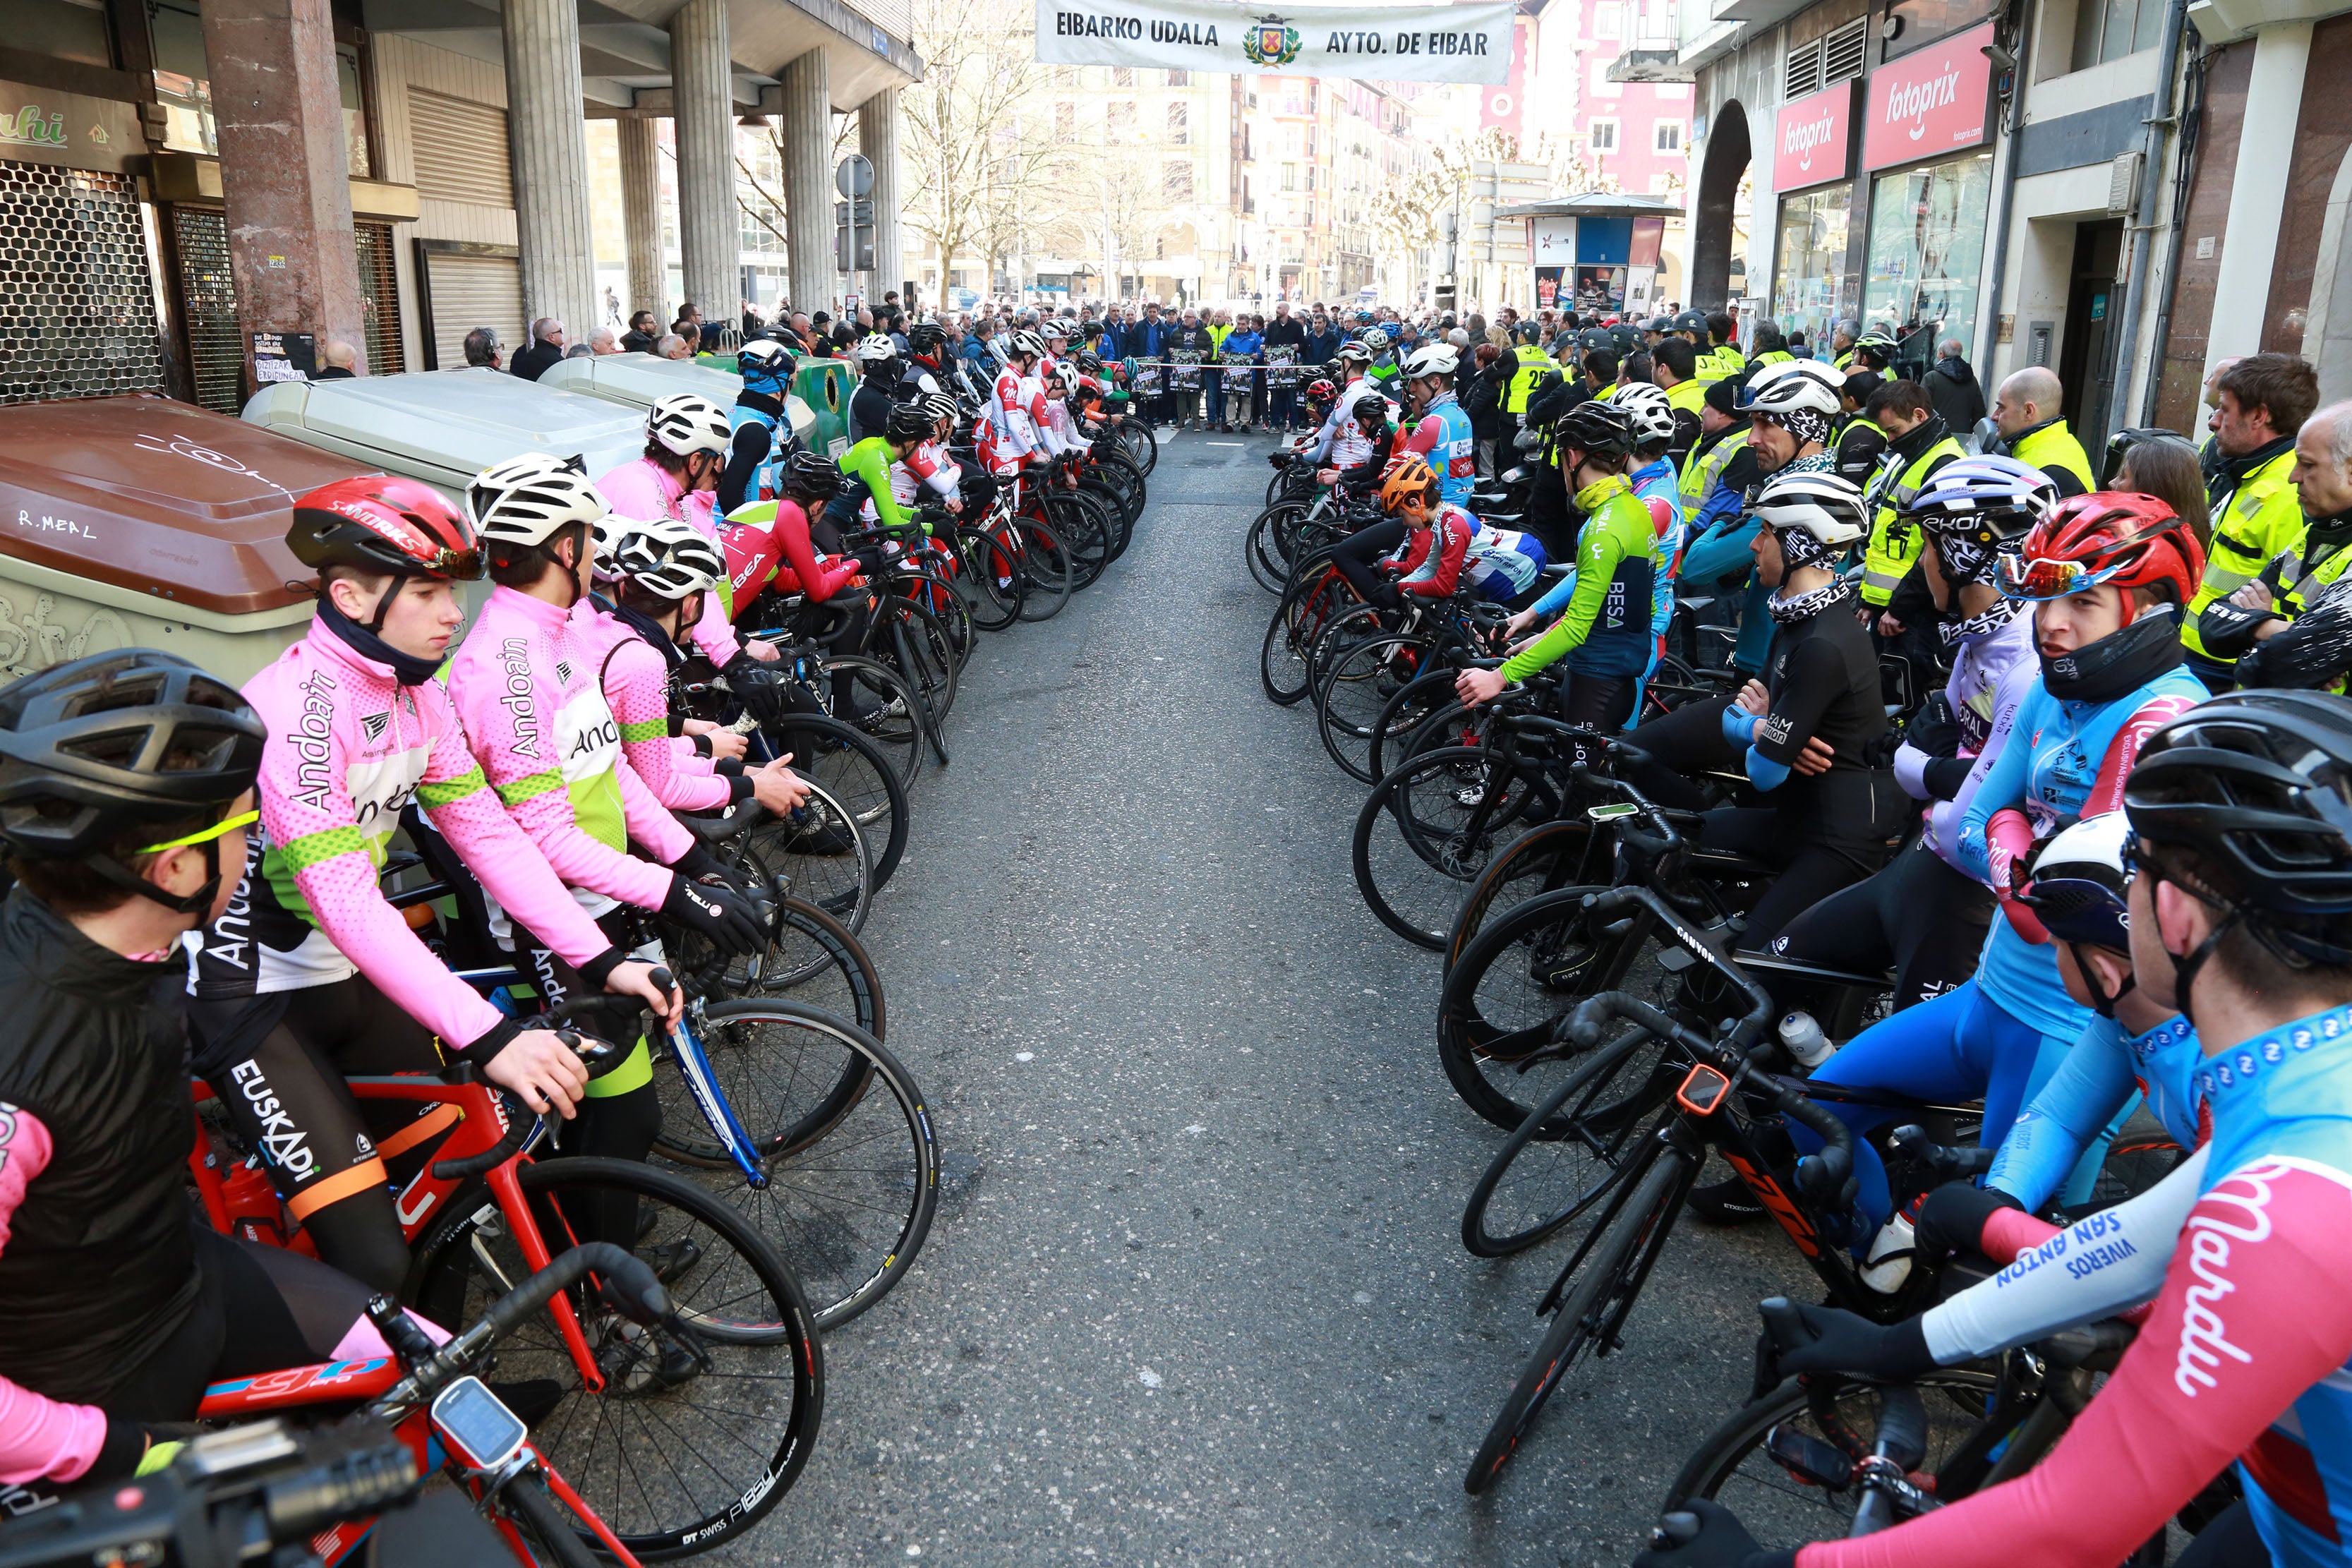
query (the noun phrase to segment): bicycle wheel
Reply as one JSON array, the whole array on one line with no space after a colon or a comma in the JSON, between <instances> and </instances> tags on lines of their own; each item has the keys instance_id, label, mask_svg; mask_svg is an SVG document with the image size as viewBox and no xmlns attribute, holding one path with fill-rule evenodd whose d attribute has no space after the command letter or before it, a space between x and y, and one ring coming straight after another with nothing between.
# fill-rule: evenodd
<instances>
[{"instance_id":1,"label":"bicycle wheel","mask_svg":"<svg viewBox=\"0 0 2352 1568\"><path fill-rule=\"evenodd\" d=\"M1310 692L1318 690L1331 662L1361 643L1398 633L1405 617L1370 604L1352 603L1333 616L1310 643L1308 657Z\"/></svg>"},{"instance_id":2,"label":"bicycle wheel","mask_svg":"<svg viewBox=\"0 0 2352 1568\"><path fill-rule=\"evenodd\" d=\"M766 819L748 831L746 848L766 870L784 874L792 893L824 910L853 932L863 929L877 885L872 848L855 816L823 786L804 778L810 794L789 817Z\"/></svg>"},{"instance_id":3,"label":"bicycle wheel","mask_svg":"<svg viewBox=\"0 0 2352 1568\"><path fill-rule=\"evenodd\" d=\"M916 689L905 676L887 663L861 655L819 651L811 662L829 700L827 712L869 737L890 761L903 785L911 787L919 773L928 741L922 706L918 702ZM862 715L853 722L839 716L851 710Z\"/></svg>"},{"instance_id":4,"label":"bicycle wheel","mask_svg":"<svg viewBox=\"0 0 2352 1568\"><path fill-rule=\"evenodd\" d=\"M816 783L843 805L858 826L873 855L875 890L886 886L901 862L908 837L911 817L907 793L888 758L870 735L837 721L812 716L793 720L796 751L791 765L797 773ZM778 744L772 754L780 754L784 748Z\"/></svg>"},{"instance_id":5,"label":"bicycle wheel","mask_svg":"<svg viewBox=\"0 0 2352 1568\"><path fill-rule=\"evenodd\" d=\"M1445 948L1447 968L1451 968L1489 919L1509 911L1528 898L1570 885L1585 884L1609 873L1608 840L1595 840L1591 821L1578 812L1535 826L1496 853L1465 895Z\"/></svg>"},{"instance_id":6,"label":"bicycle wheel","mask_svg":"<svg viewBox=\"0 0 2352 1568\"><path fill-rule=\"evenodd\" d=\"M1575 1281L1508 1394L1465 1476L1465 1489L1475 1496L1487 1490L1564 1376L1589 1348L1606 1343L1631 1307L1650 1260L1664 1238L1692 1167L1686 1156L1668 1152L1654 1159L1627 1198L1605 1216L1575 1268Z\"/></svg>"},{"instance_id":7,"label":"bicycle wheel","mask_svg":"<svg viewBox=\"0 0 2352 1568\"><path fill-rule=\"evenodd\" d=\"M672 1299L703 1340L715 1364L699 1372L600 1304L589 1284L568 1295L604 1383L602 1392L588 1389L550 1313L530 1320L499 1342L499 1374L514 1381L550 1379L564 1390L559 1404L533 1427L532 1442L635 1554L649 1562L691 1554L740 1534L765 1515L801 1473L818 1433L824 1397L823 1348L803 1295L774 1248L739 1212L686 1178L629 1161L576 1156L520 1163L516 1176L548 1252L560 1254L583 1237L571 1215L614 1215L662 1273ZM468 1323L534 1270L502 1209L488 1202L457 1206L415 1251L413 1305L437 1322Z\"/></svg>"},{"instance_id":8,"label":"bicycle wheel","mask_svg":"<svg viewBox=\"0 0 2352 1568\"><path fill-rule=\"evenodd\" d=\"M1034 622L1053 618L1067 603L1074 587L1072 559L1057 534L1045 524L1024 519L1015 519L1013 525L1024 582L1023 600L1018 617L1024 621Z\"/></svg>"},{"instance_id":9,"label":"bicycle wheel","mask_svg":"<svg viewBox=\"0 0 2352 1568\"><path fill-rule=\"evenodd\" d=\"M1354 873L1366 904L1387 928L1417 946L1441 952L1463 893L1498 845L1518 835L1532 791L1530 778L1495 752L1467 747L1435 751L1391 771L1370 792L1359 814L1350 841Z\"/></svg>"},{"instance_id":10,"label":"bicycle wheel","mask_svg":"<svg viewBox=\"0 0 2352 1568\"><path fill-rule=\"evenodd\" d=\"M944 628L927 608L903 596L894 595L880 605L883 612L868 639L871 656L897 669L921 700L921 725L924 736L943 766L949 762L940 728L955 700L959 685L958 666L951 640Z\"/></svg>"},{"instance_id":11,"label":"bicycle wheel","mask_svg":"<svg viewBox=\"0 0 2352 1568\"><path fill-rule=\"evenodd\" d=\"M1278 705L1288 707L1303 700L1312 689L1311 648L1330 620L1355 603L1343 580L1333 574L1308 581L1286 595L1270 622L1261 653L1261 680L1267 696Z\"/></svg>"},{"instance_id":12,"label":"bicycle wheel","mask_svg":"<svg viewBox=\"0 0 2352 1568\"><path fill-rule=\"evenodd\" d=\"M520 1474L499 1489L499 1504L525 1536L535 1558L542 1556L561 1568L601 1568L601 1561L585 1542L594 1538L551 1493L538 1472Z\"/></svg>"},{"instance_id":13,"label":"bicycle wheel","mask_svg":"<svg viewBox=\"0 0 2352 1568\"><path fill-rule=\"evenodd\" d=\"M1095 583L1108 560L1110 539L1108 523L1091 498L1079 491L1053 490L1042 499L1043 521L1058 538L1067 552L1071 565L1073 592L1081 591Z\"/></svg>"},{"instance_id":14,"label":"bicycle wheel","mask_svg":"<svg viewBox=\"0 0 2352 1568\"><path fill-rule=\"evenodd\" d=\"M1244 553L1253 577L1265 591L1279 595L1287 582L1288 562L1283 552L1276 525L1284 509L1276 506L1262 511L1253 522L1245 537Z\"/></svg>"},{"instance_id":15,"label":"bicycle wheel","mask_svg":"<svg viewBox=\"0 0 2352 1568\"><path fill-rule=\"evenodd\" d=\"M778 997L847 1018L879 1040L886 1037L887 1025L882 986L877 970L854 933L819 907L788 896L779 909L776 935L761 953L730 960L705 994L719 999ZM717 955L708 942L694 932L673 931L665 934L664 945L681 973L700 973ZM737 863L764 882L767 876L755 853L747 847L737 850Z\"/></svg>"},{"instance_id":16,"label":"bicycle wheel","mask_svg":"<svg viewBox=\"0 0 2352 1568\"><path fill-rule=\"evenodd\" d=\"M1509 1256L1553 1237L1576 1220L1592 1213L1627 1168L1630 1142L1649 1126L1674 1086L1657 1082L1662 1056L1653 1037L1636 1027L1580 1058L1557 1089L1514 1131L1474 1186L1463 1220L1464 1245L1476 1257Z\"/></svg>"},{"instance_id":17,"label":"bicycle wheel","mask_svg":"<svg viewBox=\"0 0 2352 1568\"><path fill-rule=\"evenodd\" d=\"M1320 733L1327 752L1350 776L1368 784L1377 782L1368 764L1369 749L1375 727L1395 700L1420 675L1434 645L1429 637L1414 632L1363 640L1329 660L1316 701Z\"/></svg>"},{"instance_id":18,"label":"bicycle wheel","mask_svg":"<svg viewBox=\"0 0 2352 1568\"><path fill-rule=\"evenodd\" d=\"M1454 685L1458 670L1444 668L1427 671L1395 695L1375 721L1366 742L1366 763L1374 783L1403 754L1404 738L1417 729L1440 707L1458 706Z\"/></svg>"},{"instance_id":19,"label":"bicycle wheel","mask_svg":"<svg viewBox=\"0 0 2352 1568\"><path fill-rule=\"evenodd\" d=\"M1024 583L1016 552L978 528L958 529L954 541L960 566L954 584L976 628L992 632L1004 630L1019 619Z\"/></svg>"},{"instance_id":20,"label":"bicycle wheel","mask_svg":"<svg viewBox=\"0 0 2352 1568\"><path fill-rule=\"evenodd\" d=\"M1158 446L1156 435L1147 422L1131 415L1119 425L1120 435L1139 471L1147 476L1154 470L1158 457Z\"/></svg>"},{"instance_id":21,"label":"bicycle wheel","mask_svg":"<svg viewBox=\"0 0 2352 1568\"><path fill-rule=\"evenodd\" d=\"M674 1058L657 1070L665 1125L656 1150L692 1167L698 1182L747 1217L772 1242L803 1286L819 1328L827 1331L870 1308L907 1272L927 1236L937 1201L939 1155L920 1089L884 1046L844 1019L787 1001L742 999L707 1006L699 1031L715 1085L749 1131L765 1163L768 1187L750 1187L711 1131ZM663 1055L675 1058L666 1037Z\"/></svg>"},{"instance_id":22,"label":"bicycle wheel","mask_svg":"<svg viewBox=\"0 0 2352 1568\"><path fill-rule=\"evenodd\" d=\"M1785 1551L1811 1542L1845 1539L1863 1492L1852 1485L1827 1484L1775 1454L1795 1460L1820 1456L1811 1468L1833 1472L1837 1466L1822 1462L1835 1455L1846 1466L1869 1452L1875 1442L1883 1390L1859 1381L1825 1390L1791 1380L1726 1419L1686 1460L1659 1510L1676 1510L1694 1499L1713 1499L1731 1507L1762 1548ZM1994 1375L1974 1371L1938 1368L1913 1384L1923 1396L1927 1416L1926 1455L1916 1470L1935 1476L1981 1426L1999 1384Z\"/></svg>"}]
</instances>

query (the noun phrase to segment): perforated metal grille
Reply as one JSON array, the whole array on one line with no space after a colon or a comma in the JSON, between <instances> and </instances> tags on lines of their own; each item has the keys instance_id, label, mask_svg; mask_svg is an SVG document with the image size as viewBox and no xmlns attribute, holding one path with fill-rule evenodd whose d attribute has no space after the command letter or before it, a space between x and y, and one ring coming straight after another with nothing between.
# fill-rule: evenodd
<instances>
[{"instance_id":1,"label":"perforated metal grille","mask_svg":"<svg viewBox=\"0 0 2352 1568\"><path fill-rule=\"evenodd\" d=\"M243 405L243 351L230 267L224 214L217 209L177 206L173 213L192 380L197 404L234 417Z\"/></svg>"},{"instance_id":2,"label":"perforated metal grille","mask_svg":"<svg viewBox=\"0 0 2352 1568\"><path fill-rule=\"evenodd\" d=\"M370 374L394 374L404 370L393 238L390 225L362 222L355 224L359 279L364 321L365 349Z\"/></svg>"},{"instance_id":3,"label":"perforated metal grille","mask_svg":"<svg viewBox=\"0 0 2352 1568\"><path fill-rule=\"evenodd\" d=\"M113 174L0 160L0 402L10 403L162 390L163 372L139 205L131 181Z\"/></svg>"}]
</instances>

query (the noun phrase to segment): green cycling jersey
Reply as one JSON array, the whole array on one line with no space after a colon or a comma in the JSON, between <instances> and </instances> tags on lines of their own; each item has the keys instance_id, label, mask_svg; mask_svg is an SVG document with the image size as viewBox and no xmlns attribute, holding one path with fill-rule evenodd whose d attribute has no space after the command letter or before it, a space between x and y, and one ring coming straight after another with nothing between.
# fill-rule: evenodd
<instances>
[{"instance_id":1,"label":"green cycling jersey","mask_svg":"<svg viewBox=\"0 0 2352 1568\"><path fill-rule=\"evenodd\" d=\"M1505 678L1517 682L1566 657L1570 669L1597 676L1641 673L1647 666L1653 639L1649 629L1655 530L1647 506L1633 493L1626 477L1612 474L1576 492L1575 503L1586 516L1575 558L1576 588L1562 616L1538 640L1500 667Z\"/></svg>"}]
</instances>

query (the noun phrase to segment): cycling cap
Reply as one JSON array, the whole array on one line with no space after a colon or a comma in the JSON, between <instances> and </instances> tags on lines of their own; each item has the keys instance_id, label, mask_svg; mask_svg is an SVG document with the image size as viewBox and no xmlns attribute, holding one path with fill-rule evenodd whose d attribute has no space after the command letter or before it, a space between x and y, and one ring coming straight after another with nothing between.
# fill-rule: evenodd
<instances>
[{"instance_id":1,"label":"cycling cap","mask_svg":"<svg viewBox=\"0 0 2352 1568\"><path fill-rule=\"evenodd\" d=\"M1594 455L1622 456L1632 453L1635 444L1634 428L1625 414L1612 403L1593 398L1572 406L1554 422L1552 437L1559 446Z\"/></svg>"},{"instance_id":2,"label":"cycling cap","mask_svg":"<svg viewBox=\"0 0 2352 1568\"><path fill-rule=\"evenodd\" d=\"M1767 480L1748 510L1750 515L1775 531L1803 531L1825 546L1835 548L1858 541L1868 534L1868 514L1861 489L1851 481L1829 470L1783 471Z\"/></svg>"},{"instance_id":3,"label":"cycling cap","mask_svg":"<svg viewBox=\"0 0 2352 1568\"><path fill-rule=\"evenodd\" d=\"M611 552L614 566L620 576L662 598L675 602L713 586L727 572L721 551L689 523L666 518L650 521L614 519L618 533Z\"/></svg>"},{"instance_id":4,"label":"cycling cap","mask_svg":"<svg viewBox=\"0 0 2352 1568\"><path fill-rule=\"evenodd\" d=\"M1631 383L1619 386L1610 400L1611 405L1627 416L1637 446L1668 444L1674 439L1675 431L1674 411L1664 391L1649 383Z\"/></svg>"},{"instance_id":5,"label":"cycling cap","mask_svg":"<svg viewBox=\"0 0 2352 1568\"><path fill-rule=\"evenodd\" d=\"M467 512L484 541L536 546L572 523L583 523L592 528L611 510L601 494L585 477L582 458L559 458L546 454L528 453L485 469L467 489Z\"/></svg>"},{"instance_id":6,"label":"cycling cap","mask_svg":"<svg viewBox=\"0 0 2352 1568\"><path fill-rule=\"evenodd\" d=\"M805 500L826 500L840 492L842 475L834 461L821 453L804 449L794 452L785 459L778 473L779 487L787 497Z\"/></svg>"},{"instance_id":7,"label":"cycling cap","mask_svg":"<svg viewBox=\"0 0 2352 1568\"><path fill-rule=\"evenodd\" d=\"M300 562L317 570L341 565L376 574L426 575L469 581L482 577L485 564L479 539L471 524L434 489L412 479L368 476L331 482L297 499L287 542Z\"/></svg>"},{"instance_id":8,"label":"cycling cap","mask_svg":"<svg viewBox=\"0 0 2352 1568\"><path fill-rule=\"evenodd\" d=\"M2055 485L2043 472L2007 456L1983 456L1957 458L1934 473L1904 510L1904 515L1937 537L1990 548L2013 542L2051 515L2060 500Z\"/></svg>"},{"instance_id":9,"label":"cycling cap","mask_svg":"<svg viewBox=\"0 0 2352 1568\"><path fill-rule=\"evenodd\" d=\"M1041 356L1045 351L1044 344L1034 332L1024 330L1013 332L1009 339L1009 352L1012 356L1034 358Z\"/></svg>"},{"instance_id":10,"label":"cycling cap","mask_svg":"<svg viewBox=\"0 0 2352 1568\"><path fill-rule=\"evenodd\" d=\"M1384 478L1380 498L1383 509L1395 510L1407 501L1423 500L1429 487L1436 482L1433 472L1426 461L1417 454L1409 454L1397 461Z\"/></svg>"},{"instance_id":11,"label":"cycling cap","mask_svg":"<svg viewBox=\"0 0 2352 1568\"><path fill-rule=\"evenodd\" d=\"M885 438L893 443L930 437L934 431L935 420L918 404L908 403L894 405L886 419Z\"/></svg>"},{"instance_id":12,"label":"cycling cap","mask_svg":"<svg viewBox=\"0 0 2352 1568\"><path fill-rule=\"evenodd\" d=\"M1403 373L1408 380L1430 377L1448 377L1454 374L1458 362L1458 352L1448 344L1433 343L1416 350L1403 365Z\"/></svg>"},{"instance_id":13,"label":"cycling cap","mask_svg":"<svg viewBox=\"0 0 2352 1568\"><path fill-rule=\"evenodd\" d=\"M775 378L791 373L793 362L782 344L772 339L761 338L745 342L737 352L738 370L746 378Z\"/></svg>"},{"instance_id":14,"label":"cycling cap","mask_svg":"<svg viewBox=\"0 0 2352 1568\"><path fill-rule=\"evenodd\" d=\"M1342 363L1368 363L1372 356L1370 352L1362 342L1348 342L1341 344L1335 356L1336 360Z\"/></svg>"},{"instance_id":15,"label":"cycling cap","mask_svg":"<svg viewBox=\"0 0 2352 1568\"><path fill-rule=\"evenodd\" d=\"M1773 416L1807 410L1832 417L1841 411L1840 395L1843 376L1826 366L1813 361L1789 361L1768 365L1749 378L1748 385L1749 413Z\"/></svg>"},{"instance_id":16,"label":"cycling cap","mask_svg":"<svg viewBox=\"0 0 2352 1568\"><path fill-rule=\"evenodd\" d=\"M653 404L647 416L646 437L678 458L700 451L720 454L728 452L733 437L727 412L718 403L698 395L683 394L663 397Z\"/></svg>"},{"instance_id":17,"label":"cycling cap","mask_svg":"<svg viewBox=\"0 0 2352 1568\"><path fill-rule=\"evenodd\" d=\"M864 337L854 346L853 356L857 362L870 367L898 358L897 345L887 335L877 332Z\"/></svg>"},{"instance_id":18,"label":"cycling cap","mask_svg":"<svg viewBox=\"0 0 2352 1568\"><path fill-rule=\"evenodd\" d=\"M2052 837L2033 862L2032 881L2020 899L2033 910L2052 937L2061 942L2087 943L2128 952L2127 876L2123 865L2124 843L2131 829L2126 812L2114 809L2075 823Z\"/></svg>"},{"instance_id":19,"label":"cycling cap","mask_svg":"<svg viewBox=\"0 0 2352 1568\"><path fill-rule=\"evenodd\" d=\"M2257 690L2228 693L2198 704L2148 738L2126 784L2126 806L2134 832L2161 849L2178 847L2195 853L2198 880L2185 887L2230 909L2231 917L2181 967L2176 989L2185 996L2189 974L2229 926L2242 921L2273 952L2290 963L2352 962L2352 938L2340 919L2352 911L2352 700L2330 694L2302 690Z\"/></svg>"},{"instance_id":20,"label":"cycling cap","mask_svg":"<svg viewBox=\"0 0 2352 1568\"><path fill-rule=\"evenodd\" d=\"M927 416L936 425L940 420L955 418L960 415L961 406L953 395L943 392L925 394L918 400Z\"/></svg>"},{"instance_id":21,"label":"cycling cap","mask_svg":"<svg viewBox=\"0 0 2352 1568\"><path fill-rule=\"evenodd\" d=\"M1369 353L1376 354L1389 346L1391 340L1389 334L1381 329L1374 328L1364 332L1361 342L1363 346Z\"/></svg>"},{"instance_id":22,"label":"cycling cap","mask_svg":"<svg viewBox=\"0 0 2352 1568\"><path fill-rule=\"evenodd\" d=\"M2016 553L2002 557L1999 584L2005 597L2024 602L2046 602L2107 584L2121 588L2147 586L2169 589L2172 604L2183 605L2193 596L2204 568L2204 555L2192 532L2167 503L2154 497L2132 492L2099 491L2061 500L2047 519L2032 527ZM2124 622L2128 626L2135 610L2129 595L2123 601Z\"/></svg>"},{"instance_id":23,"label":"cycling cap","mask_svg":"<svg viewBox=\"0 0 2352 1568\"><path fill-rule=\"evenodd\" d=\"M1677 331L1695 333L1704 336L1710 331L1704 312L1693 310L1682 312L1672 319L1671 330Z\"/></svg>"},{"instance_id":24,"label":"cycling cap","mask_svg":"<svg viewBox=\"0 0 2352 1568\"><path fill-rule=\"evenodd\" d=\"M260 765L266 727L235 689L175 655L133 647L94 655L49 668L0 688L0 836L17 855L47 859L85 858L98 853L130 827L179 821L232 802L253 786Z\"/></svg>"},{"instance_id":25,"label":"cycling cap","mask_svg":"<svg viewBox=\"0 0 2352 1568\"><path fill-rule=\"evenodd\" d=\"M928 353L944 345L946 339L945 329L935 321L927 321L914 324L908 329L907 335L910 351L918 354Z\"/></svg>"}]
</instances>

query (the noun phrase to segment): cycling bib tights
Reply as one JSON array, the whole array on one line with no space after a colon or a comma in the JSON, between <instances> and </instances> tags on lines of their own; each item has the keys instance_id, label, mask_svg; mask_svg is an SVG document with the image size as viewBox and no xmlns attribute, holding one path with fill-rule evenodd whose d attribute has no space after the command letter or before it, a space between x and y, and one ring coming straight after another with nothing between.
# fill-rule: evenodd
<instances>
[{"instance_id":1,"label":"cycling bib tights","mask_svg":"<svg viewBox=\"0 0 2352 1568\"><path fill-rule=\"evenodd\" d=\"M2108 1568L2126 1556L2235 1458L2254 1524L2277 1568L2347 1568L2352 1552L2352 1251L2343 1241L2352 1219L2352 1010L2339 1008L2289 1023L2202 1060L2194 1076L2211 1119L2210 1142L2149 1193L2051 1235L1992 1279L1933 1309L1923 1320L1929 1352L1948 1363L2099 1318L2156 1296L2137 1339L2096 1397L2042 1462L2021 1478L1874 1536L1801 1548L1799 1568L2009 1568L2026 1542L2037 1568ZM2001 1215L1987 1231L2034 1228L2029 1215Z\"/></svg>"}]
</instances>

